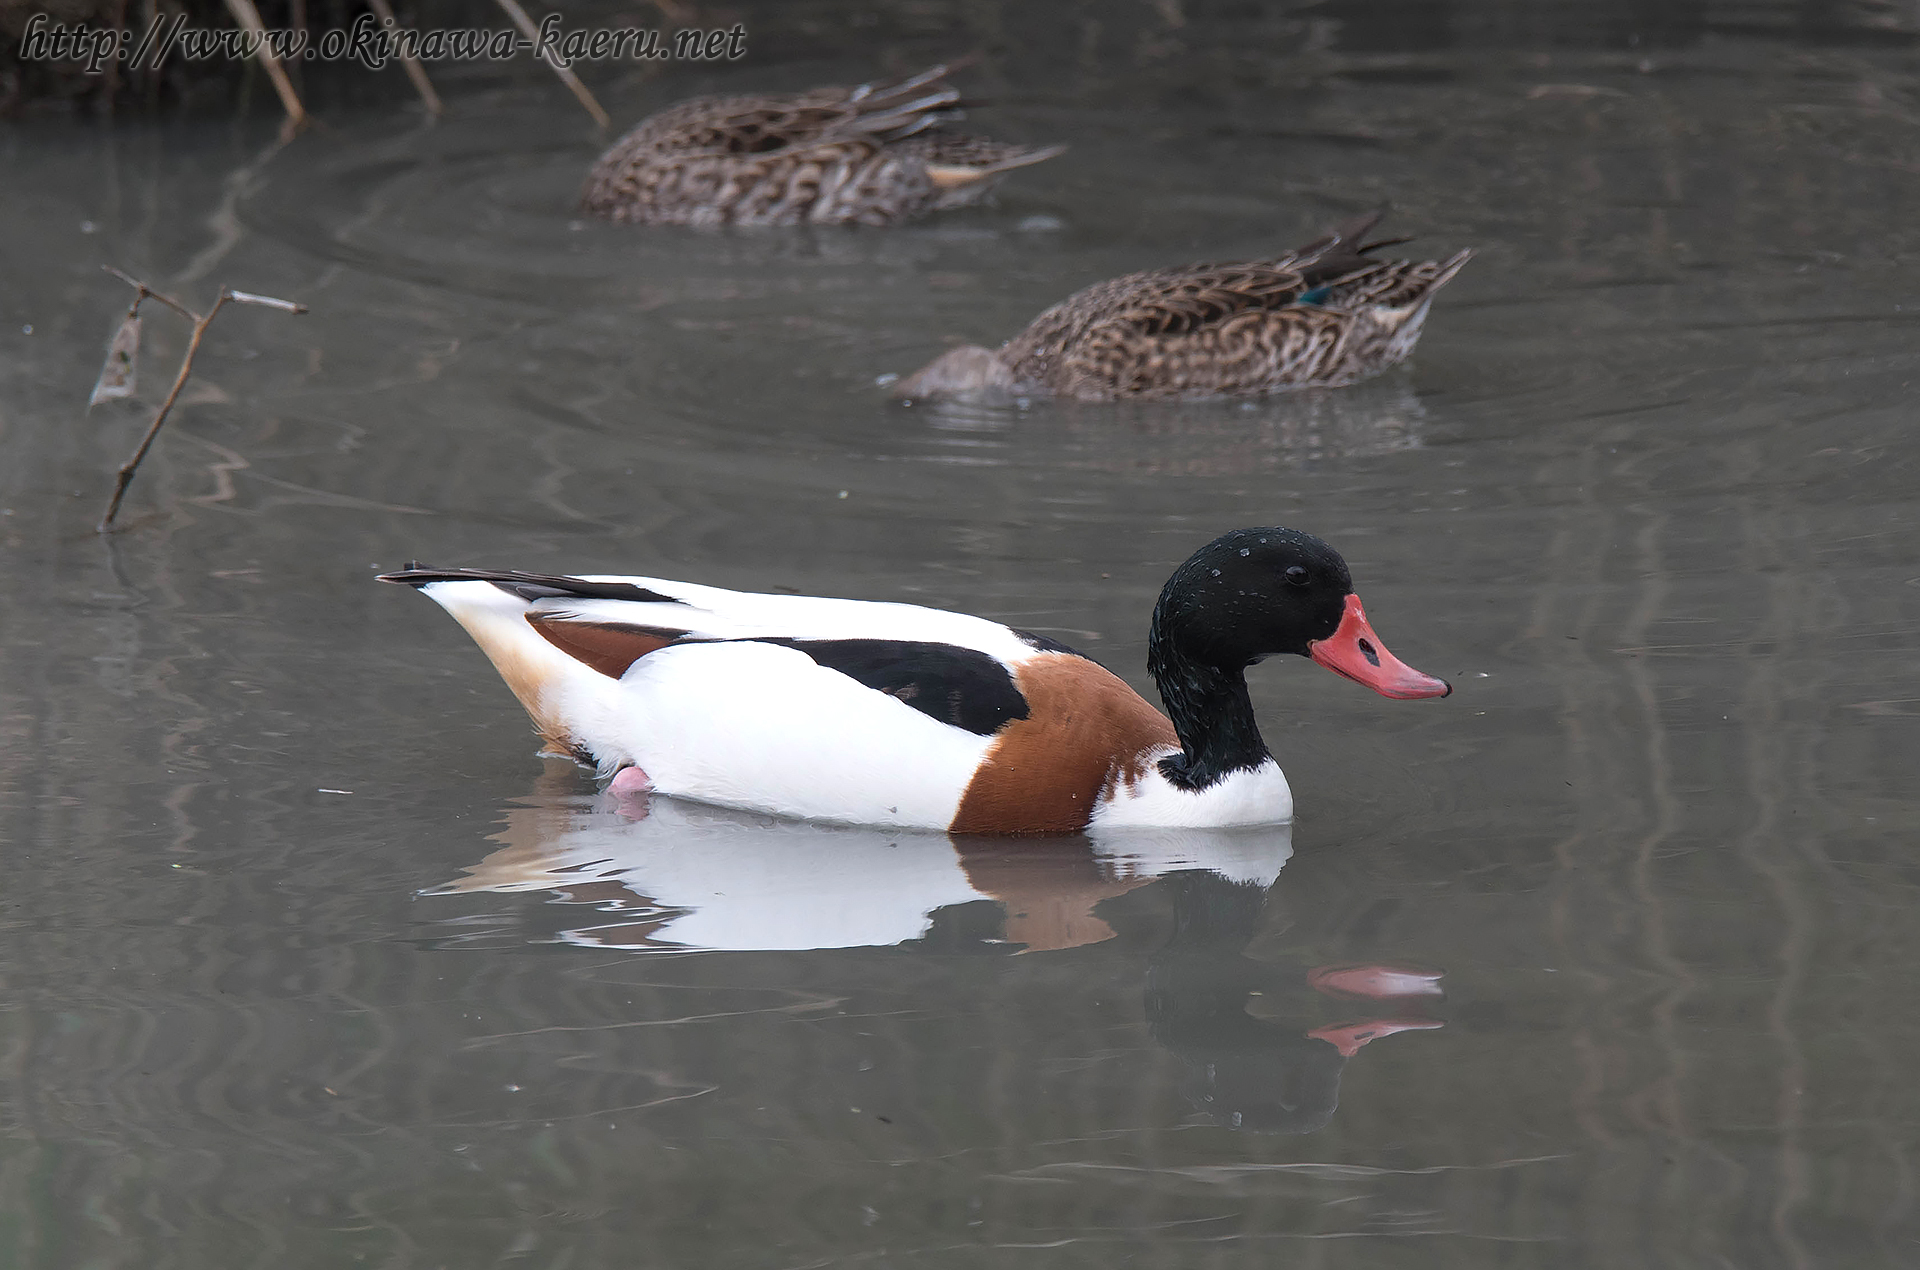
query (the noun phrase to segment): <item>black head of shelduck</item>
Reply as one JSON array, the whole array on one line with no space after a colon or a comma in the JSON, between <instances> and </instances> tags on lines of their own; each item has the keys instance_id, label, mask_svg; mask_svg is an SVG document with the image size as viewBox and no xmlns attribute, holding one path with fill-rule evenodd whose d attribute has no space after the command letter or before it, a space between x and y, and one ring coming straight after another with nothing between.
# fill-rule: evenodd
<instances>
[{"instance_id":1,"label":"black head of shelduck","mask_svg":"<svg viewBox=\"0 0 1920 1270\"><path fill-rule=\"evenodd\" d=\"M1345 561L1330 545L1311 535L1282 527L1241 529L1225 534L1195 552L1169 579L1155 608L1148 665L1165 690L1167 677L1216 670L1232 673L1277 654L1298 654L1393 699L1447 697L1451 685L1407 666L1391 653L1369 623Z\"/></svg>"}]
</instances>

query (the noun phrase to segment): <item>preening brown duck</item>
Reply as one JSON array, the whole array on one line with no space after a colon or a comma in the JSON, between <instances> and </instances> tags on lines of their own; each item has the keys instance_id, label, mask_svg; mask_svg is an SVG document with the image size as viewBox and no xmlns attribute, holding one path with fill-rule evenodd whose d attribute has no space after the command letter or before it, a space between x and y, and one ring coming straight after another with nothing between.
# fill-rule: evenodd
<instances>
[{"instance_id":1,"label":"preening brown duck","mask_svg":"<svg viewBox=\"0 0 1920 1270\"><path fill-rule=\"evenodd\" d=\"M960 115L960 91L944 81L951 68L938 65L914 76L852 88L822 87L805 93L701 97L676 104L646 118L598 160L583 189L582 210L619 222L705 226L890 224L932 212L977 203L1009 172L1056 156L1065 146L1025 147L949 131L948 125Z\"/></svg>"},{"instance_id":2,"label":"preening brown duck","mask_svg":"<svg viewBox=\"0 0 1920 1270\"><path fill-rule=\"evenodd\" d=\"M977 617L906 604L740 592L646 577L560 575L411 566L381 579L420 589L465 626L525 707L550 749L596 766L616 792L649 792L794 818L978 834L1031 834L1145 828L1211 828L1286 823L1294 808L1286 777L1259 737L1244 671L1270 655L1298 654L1393 699L1447 696L1449 686L1394 659L1368 622L1339 553L1314 536L1278 527L1236 530L1199 549L1169 579L1152 614L1148 666L1168 710L1163 716L1108 669L1057 641Z\"/></svg>"},{"instance_id":3,"label":"preening brown duck","mask_svg":"<svg viewBox=\"0 0 1920 1270\"><path fill-rule=\"evenodd\" d=\"M1407 239L1364 241L1385 212L1375 211L1347 222L1311 243L1268 260L1182 266L1132 274L1088 287L1049 309L996 351L972 345L955 348L892 387L895 398L1050 396L1086 401L1256 395L1296 388L1344 386L1376 374L1406 359L1419 337L1436 291L1454 277L1474 253L1466 249L1440 261L1380 260L1370 253Z\"/></svg>"}]
</instances>

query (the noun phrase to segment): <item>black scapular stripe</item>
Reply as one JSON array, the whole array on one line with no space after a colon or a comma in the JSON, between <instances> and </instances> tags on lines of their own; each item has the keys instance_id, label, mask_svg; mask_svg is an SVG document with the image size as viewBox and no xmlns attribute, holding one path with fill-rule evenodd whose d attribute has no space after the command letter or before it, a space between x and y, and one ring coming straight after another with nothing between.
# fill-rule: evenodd
<instances>
[{"instance_id":1,"label":"black scapular stripe","mask_svg":"<svg viewBox=\"0 0 1920 1270\"><path fill-rule=\"evenodd\" d=\"M867 687L896 698L936 720L982 736L991 735L1009 721L1028 718L1030 709L1007 668L995 658L976 650L941 643L871 639L812 640L772 636L756 641L792 648L808 655L818 664L846 675Z\"/></svg>"},{"instance_id":2,"label":"black scapular stripe","mask_svg":"<svg viewBox=\"0 0 1920 1270\"><path fill-rule=\"evenodd\" d=\"M377 580L416 587L441 581L484 581L528 601L549 598L603 599L653 603L685 603L676 598L625 582L591 581L563 575L547 575L527 572L468 569L430 569L411 562L405 570L378 576Z\"/></svg>"}]
</instances>

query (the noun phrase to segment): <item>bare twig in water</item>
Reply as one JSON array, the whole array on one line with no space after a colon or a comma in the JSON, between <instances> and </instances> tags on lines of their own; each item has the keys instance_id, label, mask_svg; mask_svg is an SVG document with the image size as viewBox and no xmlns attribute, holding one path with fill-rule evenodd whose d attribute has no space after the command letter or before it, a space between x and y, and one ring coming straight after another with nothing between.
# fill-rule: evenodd
<instances>
[{"instance_id":1,"label":"bare twig in water","mask_svg":"<svg viewBox=\"0 0 1920 1270\"><path fill-rule=\"evenodd\" d=\"M444 113L443 105L418 58L410 53L402 53L401 58L404 69L431 116L438 117ZM391 33L397 31L398 23L389 0L370 0L372 8L386 30Z\"/></svg>"},{"instance_id":2,"label":"bare twig in water","mask_svg":"<svg viewBox=\"0 0 1920 1270\"><path fill-rule=\"evenodd\" d=\"M569 68L560 64L553 56L550 50L543 49L551 68L587 110L601 129L611 127L611 120L587 88ZM518 0L498 0L499 4L526 37L540 47L540 32Z\"/></svg>"},{"instance_id":3,"label":"bare twig in water","mask_svg":"<svg viewBox=\"0 0 1920 1270\"><path fill-rule=\"evenodd\" d=\"M133 454L119 470L112 495L96 530L102 534L109 533L125 493L134 475L161 429L189 377L195 356L206 330L218 313L229 301L272 308L291 313L305 313L305 306L286 300L223 288L214 304L203 317L176 300L153 289L143 282L112 266L103 266L107 271L136 289L136 299L123 322L122 329L138 321L138 308L148 298L155 299L191 321L193 327L187 348L171 389ZM102 383L107 382L114 367L115 356L123 351L121 338L117 336L109 354L108 367L102 371ZM131 358L129 353L129 377L131 373Z\"/></svg>"},{"instance_id":4,"label":"bare twig in water","mask_svg":"<svg viewBox=\"0 0 1920 1270\"><path fill-rule=\"evenodd\" d=\"M291 83L286 71L265 35L264 24L252 0L226 0L227 7L239 24L258 42L256 55L265 67L288 117L286 130L297 131L307 124L307 114Z\"/></svg>"}]
</instances>

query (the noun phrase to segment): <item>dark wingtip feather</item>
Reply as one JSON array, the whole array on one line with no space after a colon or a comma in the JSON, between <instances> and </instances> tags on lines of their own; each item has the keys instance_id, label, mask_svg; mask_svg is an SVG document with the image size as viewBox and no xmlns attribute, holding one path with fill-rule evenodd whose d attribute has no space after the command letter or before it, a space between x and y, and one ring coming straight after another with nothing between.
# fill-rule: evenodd
<instances>
[{"instance_id":1,"label":"dark wingtip feather","mask_svg":"<svg viewBox=\"0 0 1920 1270\"><path fill-rule=\"evenodd\" d=\"M1390 209L1386 204L1337 224L1331 231L1329 235L1341 244L1355 244L1372 230L1387 214ZM1355 248L1357 252L1366 248Z\"/></svg>"},{"instance_id":2,"label":"dark wingtip feather","mask_svg":"<svg viewBox=\"0 0 1920 1270\"><path fill-rule=\"evenodd\" d=\"M409 568L394 573L379 575L378 580L417 588L435 582L468 581L487 582L529 601L546 598L610 599L647 603L684 603L678 599L628 583L592 581L563 575L552 575L509 570L451 569L432 569L417 567L417 562L411 562Z\"/></svg>"},{"instance_id":3,"label":"dark wingtip feather","mask_svg":"<svg viewBox=\"0 0 1920 1270\"><path fill-rule=\"evenodd\" d=\"M1287 253L1288 262L1295 266L1327 275L1367 264L1361 254L1370 248L1357 246L1388 212L1389 208L1382 206L1338 223L1322 236Z\"/></svg>"},{"instance_id":4,"label":"dark wingtip feather","mask_svg":"<svg viewBox=\"0 0 1920 1270\"><path fill-rule=\"evenodd\" d=\"M945 64L938 64L914 74L887 80L871 81L856 88L851 95L850 101L858 102L874 99L884 100L889 97L913 91L929 83L936 82L950 73L951 67Z\"/></svg>"},{"instance_id":5,"label":"dark wingtip feather","mask_svg":"<svg viewBox=\"0 0 1920 1270\"><path fill-rule=\"evenodd\" d=\"M419 561L409 560L401 570L376 576L376 580L387 583L417 587L436 580L441 580L445 571L434 570L424 567Z\"/></svg>"}]
</instances>

